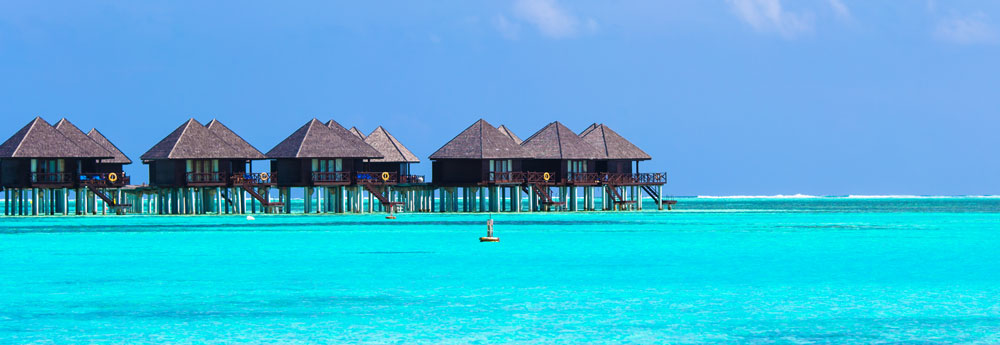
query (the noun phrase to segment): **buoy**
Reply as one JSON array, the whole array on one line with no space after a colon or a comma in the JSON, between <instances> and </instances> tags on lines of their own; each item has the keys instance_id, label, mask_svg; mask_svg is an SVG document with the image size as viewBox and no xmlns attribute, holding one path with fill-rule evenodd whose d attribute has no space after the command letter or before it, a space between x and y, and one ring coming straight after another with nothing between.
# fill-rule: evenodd
<instances>
[{"instance_id":1,"label":"buoy","mask_svg":"<svg viewBox=\"0 0 1000 345\"><path fill-rule=\"evenodd\" d=\"M387 216L384 218L389 219L396 219L396 217L392 215L388 215L390 216Z\"/></svg>"},{"instance_id":2,"label":"buoy","mask_svg":"<svg viewBox=\"0 0 1000 345\"><path fill-rule=\"evenodd\" d=\"M490 219L487 222L487 229L488 227L487 236L485 237L481 237L479 238L480 242L499 242L499 238L497 237L493 237L493 221L494 220Z\"/></svg>"},{"instance_id":3,"label":"buoy","mask_svg":"<svg viewBox=\"0 0 1000 345\"><path fill-rule=\"evenodd\" d=\"M248 216L247 215L246 220L251 221L255 220L256 219L252 216Z\"/></svg>"}]
</instances>

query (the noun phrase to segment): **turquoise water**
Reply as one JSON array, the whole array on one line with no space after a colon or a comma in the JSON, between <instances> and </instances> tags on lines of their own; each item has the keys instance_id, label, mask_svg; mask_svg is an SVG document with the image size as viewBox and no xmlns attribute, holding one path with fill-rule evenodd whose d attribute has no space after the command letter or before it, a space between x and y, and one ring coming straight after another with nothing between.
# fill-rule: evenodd
<instances>
[{"instance_id":1,"label":"turquoise water","mask_svg":"<svg viewBox=\"0 0 1000 345\"><path fill-rule=\"evenodd\" d=\"M241 343L651 343L999 343L1000 335L1000 199L962 198L930 199L815 199L682 200L675 212L494 215L499 243L476 242L485 232L485 215L401 215L393 222L379 216L260 216L254 221L228 216L145 216L0 218L0 342L19 343Z\"/></svg>"}]
</instances>

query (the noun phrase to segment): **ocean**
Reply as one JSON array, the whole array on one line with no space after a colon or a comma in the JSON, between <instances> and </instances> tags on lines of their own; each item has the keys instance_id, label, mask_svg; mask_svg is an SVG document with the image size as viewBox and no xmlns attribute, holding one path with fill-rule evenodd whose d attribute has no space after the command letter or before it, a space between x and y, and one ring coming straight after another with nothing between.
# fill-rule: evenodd
<instances>
[{"instance_id":1,"label":"ocean","mask_svg":"<svg viewBox=\"0 0 1000 345\"><path fill-rule=\"evenodd\" d=\"M1000 343L1000 197L838 198L680 198L675 211L492 214L499 243L480 243L488 214L399 214L395 221L376 215L257 215L253 222L242 216L158 216L0 217L0 343L277 343L470 344L501 343L606 344L610 343L669 344L731 343L742 344Z\"/></svg>"}]
</instances>

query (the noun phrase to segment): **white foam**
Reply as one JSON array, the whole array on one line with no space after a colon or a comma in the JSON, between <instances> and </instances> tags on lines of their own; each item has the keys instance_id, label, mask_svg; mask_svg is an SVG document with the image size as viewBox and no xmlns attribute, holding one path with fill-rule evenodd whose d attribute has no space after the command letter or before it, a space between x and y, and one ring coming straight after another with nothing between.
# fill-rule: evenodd
<instances>
[{"instance_id":1,"label":"white foam","mask_svg":"<svg viewBox=\"0 0 1000 345\"><path fill-rule=\"evenodd\" d=\"M700 195L696 198L703 199L794 199L815 198L819 198L822 196L807 195L803 194L785 195L780 194L776 195L743 195L721 196L712 196Z\"/></svg>"}]
</instances>

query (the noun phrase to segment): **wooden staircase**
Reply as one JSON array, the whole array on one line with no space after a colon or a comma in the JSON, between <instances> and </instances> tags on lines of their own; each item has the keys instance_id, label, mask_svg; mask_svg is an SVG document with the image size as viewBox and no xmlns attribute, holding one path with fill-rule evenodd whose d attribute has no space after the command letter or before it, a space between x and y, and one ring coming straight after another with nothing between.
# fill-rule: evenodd
<instances>
[{"instance_id":1,"label":"wooden staircase","mask_svg":"<svg viewBox=\"0 0 1000 345\"><path fill-rule=\"evenodd\" d=\"M396 205L402 205L404 202L394 202L389 200L387 196L385 196L381 190L375 188L372 184L365 183L361 185L363 185L366 190L377 198L382 205L387 211L391 211Z\"/></svg>"},{"instance_id":2,"label":"wooden staircase","mask_svg":"<svg viewBox=\"0 0 1000 345\"><path fill-rule=\"evenodd\" d=\"M273 211L279 211L286 205L281 202L272 202L254 190L254 189L248 182L243 184L239 184L240 188L248 193L261 204L264 209L270 209Z\"/></svg>"},{"instance_id":3,"label":"wooden staircase","mask_svg":"<svg viewBox=\"0 0 1000 345\"><path fill-rule=\"evenodd\" d=\"M656 189L651 186L644 185L640 187L655 201L659 201L663 204L658 206L666 205L668 210L671 210L673 205L674 205L678 202L675 200L667 200L663 199Z\"/></svg>"},{"instance_id":4,"label":"wooden staircase","mask_svg":"<svg viewBox=\"0 0 1000 345\"><path fill-rule=\"evenodd\" d=\"M548 186L543 186L539 184L532 184L533 189L534 193L538 198L545 209L545 210L549 210L551 206L564 207L566 202L562 201L554 201L552 198L551 193ZM530 194L531 193L526 186L522 185L522 190L526 193Z\"/></svg>"},{"instance_id":5,"label":"wooden staircase","mask_svg":"<svg viewBox=\"0 0 1000 345\"><path fill-rule=\"evenodd\" d=\"M97 196L101 199L114 210L116 214L124 214L128 208L133 205L125 203L120 204L106 194L101 190L93 186L89 185L86 187Z\"/></svg>"},{"instance_id":6,"label":"wooden staircase","mask_svg":"<svg viewBox=\"0 0 1000 345\"><path fill-rule=\"evenodd\" d=\"M610 198L616 210L621 210L626 209L628 205L636 203L636 201L632 200L625 200L624 196L618 191L618 186L612 185L606 185L606 196Z\"/></svg>"}]
</instances>

